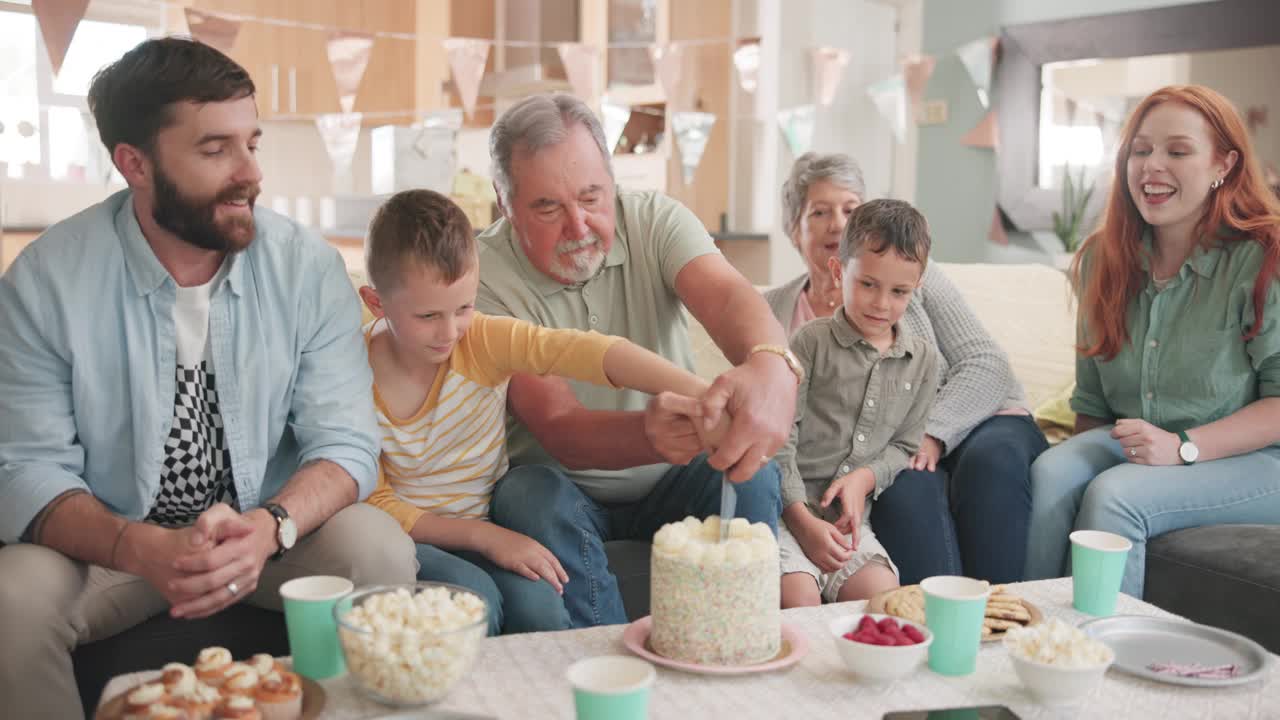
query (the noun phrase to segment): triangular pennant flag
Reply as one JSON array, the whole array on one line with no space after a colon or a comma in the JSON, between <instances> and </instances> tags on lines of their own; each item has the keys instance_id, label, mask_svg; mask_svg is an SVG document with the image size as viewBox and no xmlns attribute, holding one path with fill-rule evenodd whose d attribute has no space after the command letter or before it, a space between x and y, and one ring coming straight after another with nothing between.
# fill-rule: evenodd
<instances>
[{"instance_id":1,"label":"triangular pennant flag","mask_svg":"<svg viewBox=\"0 0 1280 720\"><path fill-rule=\"evenodd\" d=\"M988 111L979 123L964 135L961 139L962 144L972 147L996 149L998 145L998 125L995 111Z\"/></svg>"},{"instance_id":2,"label":"triangular pennant flag","mask_svg":"<svg viewBox=\"0 0 1280 720\"><path fill-rule=\"evenodd\" d=\"M32 0L31 6L38 23L54 74L58 74L71 44L78 25L85 15L89 0Z\"/></svg>"},{"instance_id":3,"label":"triangular pennant flag","mask_svg":"<svg viewBox=\"0 0 1280 720\"><path fill-rule=\"evenodd\" d=\"M683 47L673 44L650 46L649 51L655 74L661 85L668 104L672 104L676 102L682 76Z\"/></svg>"},{"instance_id":4,"label":"triangular pennant flag","mask_svg":"<svg viewBox=\"0 0 1280 720\"><path fill-rule=\"evenodd\" d=\"M914 114L918 113L922 105L928 82L936 66L936 57L929 55L917 56L909 57L903 61L903 74L909 99Z\"/></svg>"},{"instance_id":5,"label":"triangular pennant flag","mask_svg":"<svg viewBox=\"0 0 1280 720\"><path fill-rule=\"evenodd\" d=\"M989 96L999 39L993 36L978 39L961 46L956 52L969 74L976 88L979 99L984 108L989 106Z\"/></svg>"},{"instance_id":6,"label":"triangular pennant flag","mask_svg":"<svg viewBox=\"0 0 1280 720\"><path fill-rule=\"evenodd\" d=\"M337 87L339 100L343 112L352 112L362 79L368 65L374 41L373 34L349 32L335 32L330 34L327 44L327 52Z\"/></svg>"},{"instance_id":7,"label":"triangular pennant flag","mask_svg":"<svg viewBox=\"0 0 1280 720\"><path fill-rule=\"evenodd\" d=\"M431 156L433 147L438 147L439 138L448 138L447 146L451 148L457 132L463 126L463 110L455 108L449 108L429 113L421 122L421 130L415 139L413 145L414 150L425 159Z\"/></svg>"},{"instance_id":8,"label":"triangular pennant flag","mask_svg":"<svg viewBox=\"0 0 1280 720\"><path fill-rule=\"evenodd\" d=\"M672 113L672 124L680 154L683 180L686 186L691 184L704 152L712 129L716 121L716 116L710 113L682 111Z\"/></svg>"},{"instance_id":9,"label":"triangular pennant flag","mask_svg":"<svg viewBox=\"0 0 1280 720\"><path fill-rule=\"evenodd\" d=\"M907 122L907 99L905 82L903 75L899 73L868 86L866 92L881 115L890 126L896 140L900 143L905 141Z\"/></svg>"},{"instance_id":10,"label":"triangular pennant flag","mask_svg":"<svg viewBox=\"0 0 1280 720\"><path fill-rule=\"evenodd\" d=\"M184 9L190 35L196 40L211 46L226 54L230 53L237 37L241 25L240 21L207 13L189 7Z\"/></svg>"},{"instance_id":11,"label":"triangular pennant flag","mask_svg":"<svg viewBox=\"0 0 1280 720\"><path fill-rule=\"evenodd\" d=\"M600 64L599 57L600 50L597 46L578 43L563 43L558 46L558 52L574 94L580 99L590 104L598 93L598 81Z\"/></svg>"},{"instance_id":12,"label":"triangular pennant flag","mask_svg":"<svg viewBox=\"0 0 1280 720\"><path fill-rule=\"evenodd\" d=\"M477 38L445 38L443 44L452 72L453 80L461 98L467 117L473 116L480 85L491 46L491 41Z\"/></svg>"},{"instance_id":13,"label":"triangular pennant flag","mask_svg":"<svg viewBox=\"0 0 1280 720\"><path fill-rule=\"evenodd\" d=\"M816 119L816 105L805 105L779 111L777 117L779 127L786 140L793 157L797 158L810 150L812 146Z\"/></svg>"},{"instance_id":14,"label":"triangular pennant flag","mask_svg":"<svg viewBox=\"0 0 1280 720\"><path fill-rule=\"evenodd\" d=\"M333 113L316 116L315 122L329 156L333 170L333 176L336 178L349 172L359 138L363 113Z\"/></svg>"},{"instance_id":15,"label":"triangular pennant flag","mask_svg":"<svg viewBox=\"0 0 1280 720\"><path fill-rule=\"evenodd\" d=\"M733 61L738 73L739 82L743 92L754 93L758 86L758 75L760 63L761 50L759 38L747 38L739 41L739 45L733 55Z\"/></svg>"},{"instance_id":16,"label":"triangular pennant flag","mask_svg":"<svg viewBox=\"0 0 1280 720\"><path fill-rule=\"evenodd\" d=\"M602 104L602 121L608 154L612 154L615 150L631 114L631 108L606 100Z\"/></svg>"},{"instance_id":17,"label":"triangular pennant flag","mask_svg":"<svg viewBox=\"0 0 1280 720\"><path fill-rule=\"evenodd\" d=\"M829 47L819 47L811 51L813 70L813 96L815 101L823 106L830 106L834 100L842 76L851 56L848 50Z\"/></svg>"},{"instance_id":18,"label":"triangular pennant flag","mask_svg":"<svg viewBox=\"0 0 1280 720\"><path fill-rule=\"evenodd\" d=\"M1009 238L1004 226L1002 214L998 207L994 207L988 236L991 241L1001 245L1009 245Z\"/></svg>"}]
</instances>

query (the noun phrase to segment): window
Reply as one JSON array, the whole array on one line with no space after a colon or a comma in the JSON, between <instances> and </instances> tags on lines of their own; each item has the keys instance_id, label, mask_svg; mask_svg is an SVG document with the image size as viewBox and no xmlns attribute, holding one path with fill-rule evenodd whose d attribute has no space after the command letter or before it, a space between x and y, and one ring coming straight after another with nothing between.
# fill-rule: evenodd
<instances>
[{"instance_id":1,"label":"window","mask_svg":"<svg viewBox=\"0 0 1280 720\"><path fill-rule=\"evenodd\" d=\"M96 4L77 28L59 73L54 75L35 16L26 7L30 3L0 0L0 163L6 163L8 178L21 179L103 182L115 174L90 117L85 97L95 72L147 38L152 27L159 29L163 12L125 0ZM154 26L144 18L155 16Z\"/></svg>"}]
</instances>

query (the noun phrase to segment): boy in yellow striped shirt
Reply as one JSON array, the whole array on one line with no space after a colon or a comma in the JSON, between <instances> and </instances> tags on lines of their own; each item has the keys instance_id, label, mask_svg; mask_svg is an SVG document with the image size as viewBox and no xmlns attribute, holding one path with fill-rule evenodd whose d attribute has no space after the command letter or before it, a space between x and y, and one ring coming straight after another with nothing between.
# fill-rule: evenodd
<instances>
[{"instance_id":1,"label":"boy in yellow striped shirt","mask_svg":"<svg viewBox=\"0 0 1280 720\"><path fill-rule=\"evenodd\" d=\"M591 332L545 328L508 317L487 316L475 311L479 267L476 241L466 214L446 197L426 189L396 193L375 213L365 247L369 283L358 291L376 319L364 328L374 380L374 397L382 435L379 487L367 501L394 516L417 544L419 579L450 582L477 592L490 604L490 634L568 629L570 618L557 595L570 580L554 555L534 539L488 522L488 509L493 487L508 470L506 443L506 389L513 373L553 374L610 387L625 387L653 394L668 391L697 397L709 386L705 381L625 339Z\"/></svg>"}]
</instances>

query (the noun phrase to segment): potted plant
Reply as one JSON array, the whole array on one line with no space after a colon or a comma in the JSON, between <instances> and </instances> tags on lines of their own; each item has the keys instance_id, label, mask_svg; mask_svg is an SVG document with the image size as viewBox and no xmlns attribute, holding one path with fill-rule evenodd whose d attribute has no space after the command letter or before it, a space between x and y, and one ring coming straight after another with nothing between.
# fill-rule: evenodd
<instances>
[{"instance_id":1,"label":"potted plant","mask_svg":"<svg viewBox=\"0 0 1280 720\"><path fill-rule=\"evenodd\" d=\"M1064 176L1061 211L1056 211L1052 213L1054 232L1063 246L1064 255L1058 257L1058 264L1064 267L1069 264L1072 257L1084 238L1087 208L1095 189L1095 183L1085 179L1086 168L1080 168L1078 175L1073 178L1069 165L1064 167Z\"/></svg>"}]
</instances>

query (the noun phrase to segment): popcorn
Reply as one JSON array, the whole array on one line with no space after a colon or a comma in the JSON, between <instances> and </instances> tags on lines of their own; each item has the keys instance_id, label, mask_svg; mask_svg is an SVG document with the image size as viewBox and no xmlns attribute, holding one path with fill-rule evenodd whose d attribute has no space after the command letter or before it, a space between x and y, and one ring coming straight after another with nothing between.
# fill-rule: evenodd
<instances>
[{"instance_id":1,"label":"popcorn","mask_svg":"<svg viewBox=\"0 0 1280 720\"><path fill-rule=\"evenodd\" d=\"M444 587L427 587L414 594L403 588L369 596L342 618L344 625L338 628L349 671L360 679L365 688L388 700L400 703L425 703L441 699L470 666L485 632L486 607L480 598L468 592L456 592Z\"/></svg>"},{"instance_id":2,"label":"popcorn","mask_svg":"<svg viewBox=\"0 0 1280 720\"><path fill-rule=\"evenodd\" d=\"M1055 618L1041 624L1010 629L1003 641L1005 648L1024 659L1059 667L1077 668L1094 667L1111 662L1114 658L1114 653L1109 647L1090 637L1074 626Z\"/></svg>"}]
</instances>

